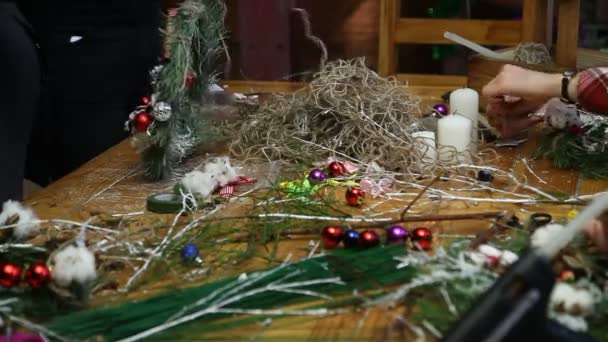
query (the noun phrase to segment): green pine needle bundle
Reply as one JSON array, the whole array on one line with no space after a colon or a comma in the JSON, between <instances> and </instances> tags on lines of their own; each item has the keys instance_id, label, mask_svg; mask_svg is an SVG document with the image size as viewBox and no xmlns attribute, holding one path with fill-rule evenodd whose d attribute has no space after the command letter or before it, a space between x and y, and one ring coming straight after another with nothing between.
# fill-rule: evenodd
<instances>
[{"instance_id":1,"label":"green pine needle bundle","mask_svg":"<svg viewBox=\"0 0 608 342\"><path fill-rule=\"evenodd\" d=\"M350 305L358 301L352 298L354 292L369 291L380 291L389 286L406 282L414 276L415 269L408 267L397 270L394 256L403 254L403 246L398 245L367 250L340 250L335 253L273 268L265 271L250 274L244 280L238 277L217 281L198 287L174 291L142 301L134 301L118 306L75 313L55 318L48 328L63 337L74 339L83 339L101 336L106 340L118 340L130 337L161 325L166 322L198 313L200 316L195 319L178 324L166 330L142 338L147 339L154 337L161 339L183 333L200 334L216 329L218 320L233 316L226 313L209 311L209 314L204 314L204 310L211 310L215 307L226 310L286 310L293 305L300 305L299 310L327 309L332 307ZM249 319L238 319L230 323L221 324L223 329L234 328L240 325L250 323ZM270 285L282 286L286 291L267 289ZM251 294L240 299L235 296ZM336 282L322 282L333 278ZM295 286L305 283L310 285ZM345 299L339 296L349 296Z\"/></svg>"},{"instance_id":2,"label":"green pine needle bundle","mask_svg":"<svg viewBox=\"0 0 608 342\"><path fill-rule=\"evenodd\" d=\"M555 167L566 169L574 169L580 171L583 176L589 178L603 179L608 178L608 123L592 123L584 126L586 133L582 136L566 131L552 131L546 135L544 140L540 146L538 152L538 157L552 160Z\"/></svg>"},{"instance_id":3,"label":"green pine needle bundle","mask_svg":"<svg viewBox=\"0 0 608 342\"><path fill-rule=\"evenodd\" d=\"M220 0L186 0L178 9L175 16L171 18L172 28L167 35L170 47L171 56L160 72L156 86L158 94L158 101L171 105L172 114L168 121L156 121L146 137L142 154L146 179L159 180L170 175L177 165L192 154L198 147L214 139L215 135L204 115L206 107L211 105L208 94L209 86L216 81L216 65L225 32L224 24L225 6Z\"/></svg>"}]
</instances>

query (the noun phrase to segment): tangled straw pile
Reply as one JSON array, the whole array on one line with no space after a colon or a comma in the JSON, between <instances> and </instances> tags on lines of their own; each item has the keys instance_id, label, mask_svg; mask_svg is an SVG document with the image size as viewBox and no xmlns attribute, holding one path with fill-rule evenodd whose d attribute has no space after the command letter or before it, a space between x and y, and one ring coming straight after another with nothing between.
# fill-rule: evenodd
<instances>
[{"instance_id":1,"label":"tangled straw pile","mask_svg":"<svg viewBox=\"0 0 608 342\"><path fill-rule=\"evenodd\" d=\"M256 111L248 114L238 123L228 128L235 139L230 147L232 155L241 159L268 159L301 162L318 161L330 156L347 157L353 160L367 163L374 162L390 170L403 170L414 164L419 165L422 159L411 134L417 130L420 111L418 107L419 100L407 92L396 80L382 78L366 66L362 58L349 61L341 60L326 64L305 89L290 95L276 95Z\"/></svg>"}]
</instances>

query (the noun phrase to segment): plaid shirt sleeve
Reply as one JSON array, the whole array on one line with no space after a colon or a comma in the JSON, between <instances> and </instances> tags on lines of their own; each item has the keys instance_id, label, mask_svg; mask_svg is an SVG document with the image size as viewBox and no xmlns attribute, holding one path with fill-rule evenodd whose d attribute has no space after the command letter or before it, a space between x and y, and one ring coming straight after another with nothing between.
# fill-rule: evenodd
<instances>
[{"instance_id":1,"label":"plaid shirt sleeve","mask_svg":"<svg viewBox=\"0 0 608 342\"><path fill-rule=\"evenodd\" d=\"M608 113L608 67L601 67L599 68L594 68L583 71L580 75L577 87L577 95L578 103L587 111L599 113Z\"/></svg>"}]
</instances>

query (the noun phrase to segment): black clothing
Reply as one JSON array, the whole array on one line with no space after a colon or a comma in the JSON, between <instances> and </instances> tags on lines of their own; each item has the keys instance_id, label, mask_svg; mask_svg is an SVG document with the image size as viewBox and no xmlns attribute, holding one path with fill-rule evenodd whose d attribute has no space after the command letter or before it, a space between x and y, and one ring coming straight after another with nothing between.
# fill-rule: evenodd
<instances>
[{"instance_id":1,"label":"black clothing","mask_svg":"<svg viewBox=\"0 0 608 342\"><path fill-rule=\"evenodd\" d=\"M160 0L55 0L51 1L31 0L19 0L21 8L35 25L38 30L48 28L56 30L102 29L124 27L153 27L158 29L160 25Z\"/></svg>"},{"instance_id":2,"label":"black clothing","mask_svg":"<svg viewBox=\"0 0 608 342\"><path fill-rule=\"evenodd\" d=\"M44 185L65 175L127 137L123 127L129 113L139 104L140 98L150 93L148 71L159 61L161 46L159 30L161 13L159 0L65 0L47 1L21 1L21 6L37 31L45 58L46 76L48 83L48 98L42 116L37 122L28 158L28 178Z\"/></svg>"},{"instance_id":3,"label":"black clothing","mask_svg":"<svg viewBox=\"0 0 608 342\"><path fill-rule=\"evenodd\" d=\"M3 202L8 199L20 200L22 196L22 191L27 144L29 139L32 123L38 107L40 95L40 68L37 48L30 27L14 3L7 1L0 1L0 150L2 160L0 164L0 201Z\"/></svg>"}]
</instances>

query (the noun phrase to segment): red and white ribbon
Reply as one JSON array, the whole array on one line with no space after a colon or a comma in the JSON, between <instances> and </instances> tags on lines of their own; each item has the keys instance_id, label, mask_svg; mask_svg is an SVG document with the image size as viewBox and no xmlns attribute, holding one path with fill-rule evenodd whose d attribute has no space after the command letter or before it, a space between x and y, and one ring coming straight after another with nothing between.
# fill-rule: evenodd
<instances>
[{"instance_id":1,"label":"red and white ribbon","mask_svg":"<svg viewBox=\"0 0 608 342\"><path fill-rule=\"evenodd\" d=\"M253 184L257 182L257 179L248 177L240 176L236 179L236 180L230 183L223 187L220 187L217 191L217 193L221 196L225 198L229 198L233 196L233 195L237 190L237 186L242 185Z\"/></svg>"}]
</instances>

